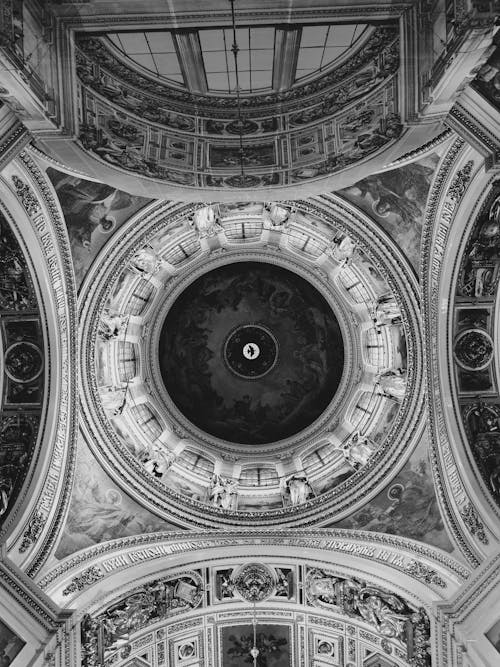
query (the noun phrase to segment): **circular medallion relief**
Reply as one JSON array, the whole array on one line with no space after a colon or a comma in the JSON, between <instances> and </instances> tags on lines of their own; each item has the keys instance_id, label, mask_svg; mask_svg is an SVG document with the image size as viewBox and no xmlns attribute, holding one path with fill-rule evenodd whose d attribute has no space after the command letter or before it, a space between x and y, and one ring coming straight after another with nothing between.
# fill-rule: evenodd
<instances>
[{"instance_id":1,"label":"circular medallion relief","mask_svg":"<svg viewBox=\"0 0 500 667\"><path fill-rule=\"evenodd\" d=\"M484 331L480 329L470 329L463 332L457 337L454 351L455 357L459 365L468 370L476 371L484 369L491 361L493 353L493 343L489 335Z\"/></svg>"},{"instance_id":2,"label":"circular medallion relief","mask_svg":"<svg viewBox=\"0 0 500 667\"><path fill-rule=\"evenodd\" d=\"M332 400L342 377L344 362L344 346L339 323L325 298L304 278L282 267L262 262L240 262L213 269L190 284L178 297L166 315L159 342L160 369L167 392L178 409L197 427L214 436L230 442L252 445L269 443L285 439L305 429L319 417Z\"/></svg>"},{"instance_id":3,"label":"circular medallion relief","mask_svg":"<svg viewBox=\"0 0 500 667\"><path fill-rule=\"evenodd\" d=\"M41 373L43 369L43 357L41 351L38 346L30 342L24 341L12 344L7 350L5 354L5 371L8 377L16 382L27 383L36 379Z\"/></svg>"}]
</instances>

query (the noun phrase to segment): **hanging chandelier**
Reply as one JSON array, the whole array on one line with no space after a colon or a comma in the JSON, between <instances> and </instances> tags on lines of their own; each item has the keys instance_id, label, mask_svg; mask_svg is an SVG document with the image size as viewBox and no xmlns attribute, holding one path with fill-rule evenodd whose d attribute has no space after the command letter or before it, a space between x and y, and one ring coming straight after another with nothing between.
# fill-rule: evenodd
<instances>
[{"instance_id":1,"label":"hanging chandelier","mask_svg":"<svg viewBox=\"0 0 500 667\"><path fill-rule=\"evenodd\" d=\"M244 124L242 114L241 93L239 71L239 62L238 57L240 49L237 40L235 11L234 6L235 0L229 0L231 7L232 30L233 36L233 42L231 48L234 60L236 86L235 87L237 107L237 119L235 125L238 131L239 141L239 158L240 174L234 180L237 185L244 186L252 178L245 174L244 167L244 155L243 132Z\"/></svg>"}]
</instances>

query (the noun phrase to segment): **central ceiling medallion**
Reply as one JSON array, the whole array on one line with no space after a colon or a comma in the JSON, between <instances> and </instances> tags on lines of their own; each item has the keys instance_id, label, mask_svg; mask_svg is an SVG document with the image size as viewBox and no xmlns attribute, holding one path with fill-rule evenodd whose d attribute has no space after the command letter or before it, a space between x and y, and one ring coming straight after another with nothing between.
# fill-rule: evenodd
<instances>
[{"instance_id":1,"label":"central ceiling medallion","mask_svg":"<svg viewBox=\"0 0 500 667\"><path fill-rule=\"evenodd\" d=\"M271 371L278 361L278 342L270 330L259 324L249 324L236 327L229 335L224 345L223 356L228 368L239 377L250 379L259 379Z\"/></svg>"},{"instance_id":2,"label":"central ceiling medallion","mask_svg":"<svg viewBox=\"0 0 500 667\"><path fill-rule=\"evenodd\" d=\"M326 409L336 393L344 369L344 343L338 321L325 297L304 278L282 267L263 262L238 262L216 268L202 275L181 292L166 315L159 342L160 370L168 394L179 411L193 424L204 432L228 442L251 445L273 443L290 437L310 426Z\"/></svg>"}]
</instances>

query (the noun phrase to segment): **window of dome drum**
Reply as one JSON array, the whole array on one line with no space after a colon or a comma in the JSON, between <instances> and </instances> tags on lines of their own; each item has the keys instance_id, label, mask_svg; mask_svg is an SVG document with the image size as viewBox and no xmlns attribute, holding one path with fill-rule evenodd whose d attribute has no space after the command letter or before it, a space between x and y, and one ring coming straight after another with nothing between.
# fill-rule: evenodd
<instances>
[{"instance_id":1,"label":"window of dome drum","mask_svg":"<svg viewBox=\"0 0 500 667\"><path fill-rule=\"evenodd\" d=\"M254 445L283 440L305 429L317 419L329 405L341 380L344 362L344 346L339 324L327 300L305 279L286 269L263 262L240 262L217 268L203 275L184 289L168 312L163 324L159 347L160 368L165 386L172 401L184 416L202 431L226 441Z\"/></svg>"}]
</instances>

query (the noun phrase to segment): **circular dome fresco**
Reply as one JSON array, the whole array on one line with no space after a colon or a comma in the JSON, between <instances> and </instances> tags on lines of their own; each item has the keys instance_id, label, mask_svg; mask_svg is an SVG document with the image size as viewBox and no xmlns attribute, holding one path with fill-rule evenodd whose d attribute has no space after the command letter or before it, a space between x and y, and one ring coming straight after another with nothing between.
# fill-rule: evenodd
<instances>
[{"instance_id":1,"label":"circular dome fresco","mask_svg":"<svg viewBox=\"0 0 500 667\"><path fill-rule=\"evenodd\" d=\"M159 353L162 378L170 397L177 407L194 425L213 436L231 442L250 445L270 443L291 437L313 423L329 405L340 383L344 364L344 351L342 335L338 321L325 298L304 278L282 267L262 262L238 262L213 269L192 282L177 298L167 314L160 335Z\"/></svg>"}]
</instances>

